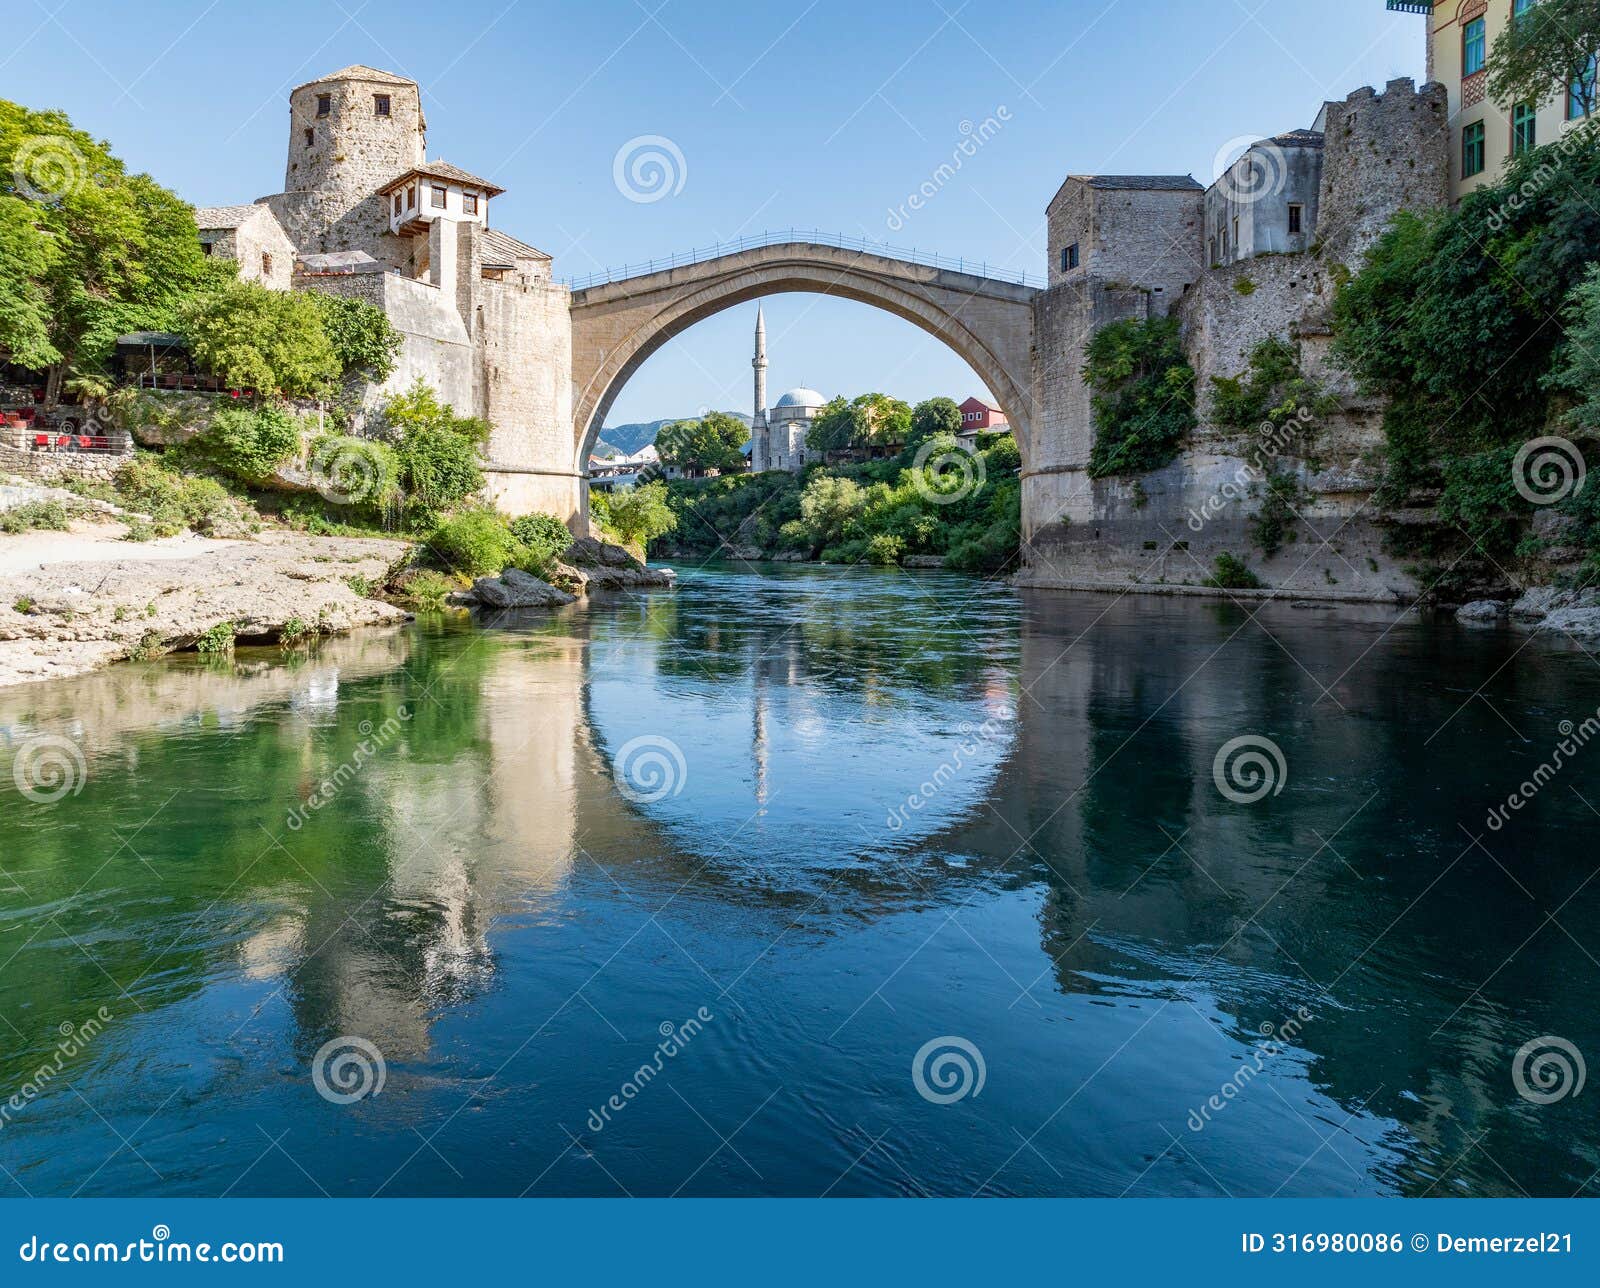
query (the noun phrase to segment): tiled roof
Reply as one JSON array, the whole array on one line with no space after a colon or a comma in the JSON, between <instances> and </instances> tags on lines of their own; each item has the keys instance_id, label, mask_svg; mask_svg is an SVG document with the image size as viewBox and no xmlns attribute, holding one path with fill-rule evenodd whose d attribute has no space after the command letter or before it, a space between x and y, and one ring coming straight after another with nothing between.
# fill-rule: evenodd
<instances>
[{"instance_id":1,"label":"tiled roof","mask_svg":"<svg viewBox=\"0 0 1600 1288\"><path fill-rule=\"evenodd\" d=\"M303 84L295 89L304 88L309 85L341 80L355 80L372 83L405 86L414 86L418 83L411 79L365 65L356 64L348 66Z\"/></svg>"},{"instance_id":2,"label":"tiled roof","mask_svg":"<svg viewBox=\"0 0 1600 1288\"><path fill-rule=\"evenodd\" d=\"M1269 142L1280 147L1298 147L1321 148L1325 146L1325 136L1320 132L1312 130L1296 129L1274 137Z\"/></svg>"},{"instance_id":3,"label":"tiled roof","mask_svg":"<svg viewBox=\"0 0 1600 1288\"><path fill-rule=\"evenodd\" d=\"M1202 190L1202 186L1190 175L1075 175L1071 178L1080 179L1096 189L1171 191Z\"/></svg>"},{"instance_id":4,"label":"tiled roof","mask_svg":"<svg viewBox=\"0 0 1600 1288\"><path fill-rule=\"evenodd\" d=\"M201 230L216 230L237 228L253 215L265 208L259 205L252 204L218 207L196 207L195 214L197 228Z\"/></svg>"},{"instance_id":5,"label":"tiled roof","mask_svg":"<svg viewBox=\"0 0 1600 1288\"><path fill-rule=\"evenodd\" d=\"M491 264L502 262L509 264L519 259L551 260L551 256L497 229L483 229L482 240L485 262Z\"/></svg>"},{"instance_id":6,"label":"tiled roof","mask_svg":"<svg viewBox=\"0 0 1600 1288\"><path fill-rule=\"evenodd\" d=\"M379 193L388 193L414 176L439 179L485 190L491 196L503 193L504 189L482 178L442 160L434 160L404 171L379 189Z\"/></svg>"}]
</instances>

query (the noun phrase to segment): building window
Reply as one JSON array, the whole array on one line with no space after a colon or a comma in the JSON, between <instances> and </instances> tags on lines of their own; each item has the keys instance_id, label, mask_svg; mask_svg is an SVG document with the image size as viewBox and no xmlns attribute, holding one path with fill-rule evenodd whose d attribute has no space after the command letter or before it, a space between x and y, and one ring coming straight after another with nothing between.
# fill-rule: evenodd
<instances>
[{"instance_id":1,"label":"building window","mask_svg":"<svg viewBox=\"0 0 1600 1288\"><path fill-rule=\"evenodd\" d=\"M306 148L314 146L315 140L315 131L313 127L308 127L304 129L304 140Z\"/></svg>"},{"instance_id":2,"label":"building window","mask_svg":"<svg viewBox=\"0 0 1600 1288\"><path fill-rule=\"evenodd\" d=\"M1567 116L1568 120L1577 120L1589 115L1591 102L1594 98L1597 72L1597 57L1591 55L1585 68L1574 77L1568 96Z\"/></svg>"},{"instance_id":3,"label":"building window","mask_svg":"<svg viewBox=\"0 0 1600 1288\"><path fill-rule=\"evenodd\" d=\"M376 117L389 117L391 113L391 100L389 95L373 95L374 113Z\"/></svg>"},{"instance_id":4,"label":"building window","mask_svg":"<svg viewBox=\"0 0 1600 1288\"><path fill-rule=\"evenodd\" d=\"M261 257L261 270L263 277L270 277L272 270L272 258L269 252L262 252Z\"/></svg>"},{"instance_id":5,"label":"building window","mask_svg":"<svg viewBox=\"0 0 1600 1288\"><path fill-rule=\"evenodd\" d=\"M1486 155L1485 151L1486 135L1485 123L1479 121L1464 127L1462 135L1462 178L1468 178L1482 173L1486 167Z\"/></svg>"},{"instance_id":6,"label":"building window","mask_svg":"<svg viewBox=\"0 0 1600 1288\"><path fill-rule=\"evenodd\" d=\"M328 116L331 112L331 94L327 93L317 94L316 102L317 106L316 114L319 118Z\"/></svg>"},{"instance_id":7,"label":"building window","mask_svg":"<svg viewBox=\"0 0 1600 1288\"><path fill-rule=\"evenodd\" d=\"M1075 270L1081 265L1080 243L1075 243L1063 248L1061 254L1061 272L1069 272Z\"/></svg>"},{"instance_id":8,"label":"building window","mask_svg":"<svg viewBox=\"0 0 1600 1288\"><path fill-rule=\"evenodd\" d=\"M1535 0L1515 0L1514 5L1513 18L1516 19L1520 18L1533 7Z\"/></svg>"},{"instance_id":9,"label":"building window","mask_svg":"<svg viewBox=\"0 0 1600 1288\"><path fill-rule=\"evenodd\" d=\"M464 213L471 215L476 215L479 210L479 196L475 193L467 193L463 195L463 207Z\"/></svg>"},{"instance_id":10,"label":"building window","mask_svg":"<svg viewBox=\"0 0 1600 1288\"><path fill-rule=\"evenodd\" d=\"M1299 204L1289 204L1288 209L1288 232L1292 235L1297 235L1303 233L1303 206Z\"/></svg>"},{"instance_id":11,"label":"building window","mask_svg":"<svg viewBox=\"0 0 1600 1288\"><path fill-rule=\"evenodd\" d=\"M392 202L392 215L395 219L399 217L403 208L403 201L401 193L398 192L393 195Z\"/></svg>"},{"instance_id":12,"label":"building window","mask_svg":"<svg viewBox=\"0 0 1600 1288\"><path fill-rule=\"evenodd\" d=\"M433 208L443 210L447 205L447 189L441 186L433 185L431 196L431 204Z\"/></svg>"},{"instance_id":13,"label":"building window","mask_svg":"<svg viewBox=\"0 0 1600 1288\"><path fill-rule=\"evenodd\" d=\"M416 208L416 185L409 185L405 192L405 201L407 208Z\"/></svg>"},{"instance_id":14,"label":"building window","mask_svg":"<svg viewBox=\"0 0 1600 1288\"><path fill-rule=\"evenodd\" d=\"M1213 264L1217 263L1217 240L1213 236L1208 243L1208 255L1209 261Z\"/></svg>"},{"instance_id":15,"label":"building window","mask_svg":"<svg viewBox=\"0 0 1600 1288\"><path fill-rule=\"evenodd\" d=\"M1514 106L1512 114L1512 150L1514 157L1535 149L1537 141L1536 121L1538 108L1532 103L1522 103Z\"/></svg>"},{"instance_id":16,"label":"building window","mask_svg":"<svg viewBox=\"0 0 1600 1288\"><path fill-rule=\"evenodd\" d=\"M1463 76L1469 76L1483 70L1486 64L1487 41L1486 36L1486 18L1480 17L1466 24L1463 30Z\"/></svg>"}]
</instances>

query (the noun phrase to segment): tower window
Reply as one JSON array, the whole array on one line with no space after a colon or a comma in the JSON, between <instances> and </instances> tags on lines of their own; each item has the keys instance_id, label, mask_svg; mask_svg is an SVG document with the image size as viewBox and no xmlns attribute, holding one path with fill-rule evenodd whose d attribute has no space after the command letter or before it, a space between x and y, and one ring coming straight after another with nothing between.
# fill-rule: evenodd
<instances>
[{"instance_id":1,"label":"tower window","mask_svg":"<svg viewBox=\"0 0 1600 1288\"><path fill-rule=\"evenodd\" d=\"M1303 206L1299 204L1289 204L1288 209L1288 232L1292 235L1303 233Z\"/></svg>"},{"instance_id":2,"label":"tower window","mask_svg":"<svg viewBox=\"0 0 1600 1288\"><path fill-rule=\"evenodd\" d=\"M1483 70L1486 64L1486 18L1480 17L1466 24L1463 33L1463 76L1470 76Z\"/></svg>"},{"instance_id":3,"label":"tower window","mask_svg":"<svg viewBox=\"0 0 1600 1288\"><path fill-rule=\"evenodd\" d=\"M389 117L391 113L391 100L389 95L378 94L373 96L374 108L374 114L378 117Z\"/></svg>"},{"instance_id":4,"label":"tower window","mask_svg":"<svg viewBox=\"0 0 1600 1288\"><path fill-rule=\"evenodd\" d=\"M476 215L479 210L479 196L475 193L467 193L463 195L463 208L465 214Z\"/></svg>"},{"instance_id":5,"label":"tower window","mask_svg":"<svg viewBox=\"0 0 1600 1288\"><path fill-rule=\"evenodd\" d=\"M1521 155L1534 149L1537 143L1537 106L1531 102L1514 105L1512 116L1512 147L1513 155Z\"/></svg>"},{"instance_id":6,"label":"tower window","mask_svg":"<svg viewBox=\"0 0 1600 1288\"><path fill-rule=\"evenodd\" d=\"M272 270L272 258L269 252L262 252L261 257L261 272L264 277L270 277Z\"/></svg>"},{"instance_id":7,"label":"tower window","mask_svg":"<svg viewBox=\"0 0 1600 1288\"><path fill-rule=\"evenodd\" d=\"M331 112L331 99L332 97L330 93L322 93L317 95L317 109L316 113L319 118L328 116Z\"/></svg>"},{"instance_id":8,"label":"tower window","mask_svg":"<svg viewBox=\"0 0 1600 1288\"><path fill-rule=\"evenodd\" d=\"M1462 177L1467 178L1482 173L1486 167L1486 128L1484 122L1479 121L1464 127L1462 135Z\"/></svg>"},{"instance_id":9,"label":"tower window","mask_svg":"<svg viewBox=\"0 0 1600 1288\"><path fill-rule=\"evenodd\" d=\"M1061 271L1066 272L1072 271L1079 267L1081 260L1079 243L1075 243L1063 248L1061 256Z\"/></svg>"},{"instance_id":10,"label":"tower window","mask_svg":"<svg viewBox=\"0 0 1600 1288\"><path fill-rule=\"evenodd\" d=\"M310 147L314 146L315 140L315 131L313 127L308 127L303 130L305 146Z\"/></svg>"},{"instance_id":11,"label":"tower window","mask_svg":"<svg viewBox=\"0 0 1600 1288\"><path fill-rule=\"evenodd\" d=\"M431 196L431 204L433 208L442 210L447 208L447 190L444 186L433 185Z\"/></svg>"}]
</instances>

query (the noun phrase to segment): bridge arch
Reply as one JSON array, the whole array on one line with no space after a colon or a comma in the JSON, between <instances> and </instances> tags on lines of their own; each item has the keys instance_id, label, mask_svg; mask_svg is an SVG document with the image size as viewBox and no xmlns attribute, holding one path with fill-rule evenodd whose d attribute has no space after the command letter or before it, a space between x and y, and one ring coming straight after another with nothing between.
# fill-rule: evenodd
<instances>
[{"instance_id":1,"label":"bridge arch","mask_svg":"<svg viewBox=\"0 0 1600 1288\"><path fill-rule=\"evenodd\" d=\"M944 342L978 374L1006 415L1025 454L1030 441L1033 287L842 247L794 242L762 246L684 266L575 291L572 297L573 352L574 470L583 474L596 438L617 395L644 362L674 337L706 318L767 295L794 292L824 294L877 307L909 322Z\"/></svg>"}]
</instances>

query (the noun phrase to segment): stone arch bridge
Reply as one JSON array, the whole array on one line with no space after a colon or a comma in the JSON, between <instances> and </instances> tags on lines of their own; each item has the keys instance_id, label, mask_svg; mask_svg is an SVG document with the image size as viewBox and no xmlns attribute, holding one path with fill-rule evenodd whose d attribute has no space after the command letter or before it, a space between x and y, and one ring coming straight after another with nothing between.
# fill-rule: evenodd
<instances>
[{"instance_id":1,"label":"stone arch bridge","mask_svg":"<svg viewBox=\"0 0 1600 1288\"><path fill-rule=\"evenodd\" d=\"M773 293L808 292L856 300L899 316L944 342L972 367L1006 415L1025 454L1031 441L1031 372L1036 285L1017 275L990 276L985 266L937 259L923 263L870 243L797 239L793 233L786 239L764 239L689 262L594 283L575 282L571 297L574 434L574 472L581 476L610 407L625 383L654 352L689 327L719 312Z\"/></svg>"}]
</instances>

